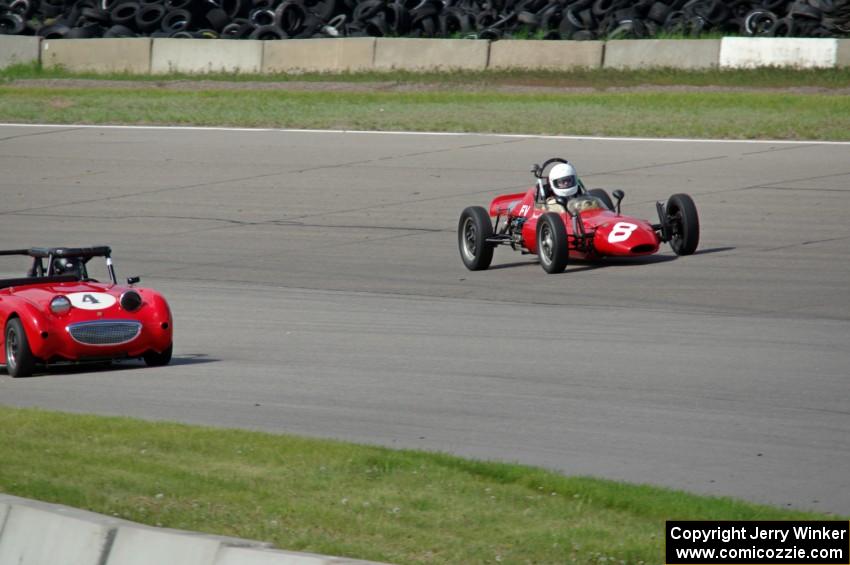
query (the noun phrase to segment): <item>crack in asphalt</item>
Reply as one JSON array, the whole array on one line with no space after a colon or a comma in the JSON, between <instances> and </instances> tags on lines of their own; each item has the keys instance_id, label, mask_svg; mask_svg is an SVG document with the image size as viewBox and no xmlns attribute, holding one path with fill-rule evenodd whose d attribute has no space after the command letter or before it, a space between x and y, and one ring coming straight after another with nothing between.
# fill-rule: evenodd
<instances>
[{"instance_id":1,"label":"crack in asphalt","mask_svg":"<svg viewBox=\"0 0 850 565\"><path fill-rule=\"evenodd\" d=\"M742 156L757 155L759 154L772 153L783 151L790 151L809 148L813 147L817 147L817 145L811 144L807 144L802 141L800 145L785 146L779 147L775 147L765 150L756 151L752 152L741 153Z\"/></svg>"},{"instance_id":2,"label":"crack in asphalt","mask_svg":"<svg viewBox=\"0 0 850 565\"><path fill-rule=\"evenodd\" d=\"M786 187L782 186L761 186L757 187L752 187L768 190L791 191L820 192L832 192L839 193L850 194L850 189L815 188Z\"/></svg>"},{"instance_id":3,"label":"crack in asphalt","mask_svg":"<svg viewBox=\"0 0 850 565\"><path fill-rule=\"evenodd\" d=\"M134 219L162 219L200 221L205 221L232 224L232 226L255 226L274 225L282 227L303 227L337 229L352 229L433 232L450 231L444 228L430 228L426 227L352 224L348 225L332 224L305 223L295 220L264 220L256 221L209 217L162 215L125 215L104 217L99 215L60 214L18 213L9 215L32 217L57 218L92 219L119 221Z\"/></svg>"},{"instance_id":4,"label":"crack in asphalt","mask_svg":"<svg viewBox=\"0 0 850 565\"><path fill-rule=\"evenodd\" d=\"M78 131L84 128L71 127L73 128L65 128L41 132L29 133L11 136L0 138L0 142L21 138L37 136L48 135L67 132Z\"/></svg>"},{"instance_id":5,"label":"crack in asphalt","mask_svg":"<svg viewBox=\"0 0 850 565\"><path fill-rule=\"evenodd\" d=\"M648 165L617 170L596 172L585 174L584 177L589 177L594 175L615 174L655 168L710 161L726 159L730 157L727 155L685 160L681 161L659 163Z\"/></svg>"},{"instance_id":6,"label":"crack in asphalt","mask_svg":"<svg viewBox=\"0 0 850 565\"><path fill-rule=\"evenodd\" d=\"M37 207L6 211L0 212L0 215L8 215L26 212L49 209L53 208L118 200L131 197L162 193L224 184L236 182L241 182L278 175L283 173L279 172L236 178L227 179L174 187L174 186L126 194L109 196L54 204Z\"/></svg>"},{"instance_id":7,"label":"crack in asphalt","mask_svg":"<svg viewBox=\"0 0 850 565\"><path fill-rule=\"evenodd\" d=\"M296 170L289 172L300 174L300 173L344 167L362 165L403 158L437 154L481 147L488 147L522 142L526 139L510 139L506 140L502 139L495 142L471 144L457 147L415 152L397 155L392 155L380 157L330 165L325 165Z\"/></svg>"},{"instance_id":8,"label":"crack in asphalt","mask_svg":"<svg viewBox=\"0 0 850 565\"><path fill-rule=\"evenodd\" d=\"M467 149L523 142L526 139L507 139L494 142L471 144L458 147L433 150L396 155L392 155L369 159L302 169L279 171L257 175L179 186L174 186L125 194L81 200L0 212L0 216L75 205L118 200L132 197L178 191L252 180L280 175L293 174L365 164L402 158L442 153ZM341 210L336 212L329 212L322 215L345 212L351 210ZM36 135L57 132L39 132L39 134L27 134L21 135ZM71 128L63 131L72 131L79 128ZM376 208L371 206L362 209ZM297 216L300 218L312 216ZM407 199L406 203L412 202Z\"/></svg>"},{"instance_id":9,"label":"crack in asphalt","mask_svg":"<svg viewBox=\"0 0 850 565\"><path fill-rule=\"evenodd\" d=\"M770 248L763 249L762 251L766 252L770 252L780 250L784 250L792 248L829 242L848 240L850 240L850 236L841 236L843 237L828 238L813 240L804 241L799 243L789 244L781 246Z\"/></svg>"}]
</instances>

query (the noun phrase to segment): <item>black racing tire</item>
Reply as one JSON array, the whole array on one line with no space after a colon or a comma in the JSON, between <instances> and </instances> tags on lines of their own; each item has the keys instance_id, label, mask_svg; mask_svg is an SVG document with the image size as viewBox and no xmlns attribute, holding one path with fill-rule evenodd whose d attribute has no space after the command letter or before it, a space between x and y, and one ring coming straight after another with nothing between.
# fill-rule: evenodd
<instances>
[{"instance_id":1,"label":"black racing tire","mask_svg":"<svg viewBox=\"0 0 850 565\"><path fill-rule=\"evenodd\" d=\"M149 32L160 28L160 25L167 12L166 8L160 4L148 4L150 5L141 6L137 12L135 18L135 25L138 30L144 32Z\"/></svg>"},{"instance_id":2,"label":"black racing tire","mask_svg":"<svg viewBox=\"0 0 850 565\"><path fill-rule=\"evenodd\" d=\"M103 35L104 38L124 38L137 37L134 31L129 28L125 26L121 25L114 25L109 28Z\"/></svg>"},{"instance_id":3,"label":"black racing tire","mask_svg":"<svg viewBox=\"0 0 850 565\"><path fill-rule=\"evenodd\" d=\"M172 9L166 13L160 23L160 29L165 32L172 34L178 32L187 30L192 25L192 15L188 10L182 9Z\"/></svg>"},{"instance_id":4,"label":"black racing tire","mask_svg":"<svg viewBox=\"0 0 850 565\"><path fill-rule=\"evenodd\" d=\"M241 23L233 22L224 27L221 33L221 38L226 39L240 39L248 37L255 27L249 23Z\"/></svg>"},{"instance_id":5,"label":"black racing tire","mask_svg":"<svg viewBox=\"0 0 850 565\"><path fill-rule=\"evenodd\" d=\"M556 274L564 271L568 263L569 258L568 239L564 223L560 215L549 211L540 217L537 224L537 249L541 267L549 274Z\"/></svg>"},{"instance_id":6,"label":"black racing tire","mask_svg":"<svg viewBox=\"0 0 850 565\"><path fill-rule=\"evenodd\" d=\"M609 210L614 211L615 209L614 204L610 196L606 190L598 188L588 190L588 195L595 196L602 200L605 205Z\"/></svg>"},{"instance_id":7,"label":"black racing tire","mask_svg":"<svg viewBox=\"0 0 850 565\"><path fill-rule=\"evenodd\" d=\"M164 366L169 364L172 358L173 344L170 344L167 348L160 353L153 351L149 351L143 355L143 359L147 366L153 367Z\"/></svg>"},{"instance_id":8,"label":"black racing tire","mask_svg":"<svg viewBox=\"0 0 850 565\"><path fill-rule=\"evenodd\" d=\"M494 245L485 241L493 235L493 228L488 212L482 207L474 206L463 209L458 226L458 243L460 255L465 266L471 271L485 270L490 266L493 257Z\"/></svg>"},{"instance_id":9,"label":"black racing tire","mask_svg":"<svg viewBox=\"0 0 850 565\"><path fill-rule=\"evenodd\" d=\"M55 23L50 25L43 27L38 30L37 35L45 39L61 39L71 30L67 25L59 23Z\"/></svg>"},{"instance_id":10,"label":"black racing tire","mask_svg":"<svg viewBox=\"0 0 850 565\"><path fill-rule=\"evenodd\" d=\"M255 27L248 37L251 39L266 40L272 40L285 39L289 37L288 34L277 25L267 25Z\"/></svg>"},{"instance_id":11,"label":"black racing tire","mask_svg":"<svg viewBox=\"0 0 850 565\"><path fill-rule=\"evenodd\" d=\"M224 10L219 8L213 8L206 13L205 17L211 28L218 32L220 32L224 27L230 23L230 18Z\"/></svg>"},{"instance_id":12,"label":"black racing tire","mask_svg":"<svg viewBox=\"0 0 850 565\"><path fill-rule=\"evenodd\" d=\"M123 2L114 6L110 12L111 22L115 25L124 25L130 27L135 23L136 17L140 9L138 3L130 1L132 2Z\"/></svg>"},{"instance_id":13,"label":"black racing tire","mask_svg":"<svg viewBox=\"0 0 850 565\"><path fill-rule=\"evenodd\" d=\"M19 318L11 318L7 323L5 329L5 337L4 341L5 347L5 360L7 372L11 377L16 378L27 377L32 375L36 361L30 349L25 331Z\"/></svg>"},{"instance_id":14,"label":"black racing tire","mask_svg":"<svg viewBox=\"0 0 850 565\"><path fill-rule=\"evenodd\" d=\"M104 30L99 24L95 23L73 28L64 36L64 39L73 39L92 38L101 37Z\"/></svg>"},{"instance_id":15,"label":"black racing tire","mask_svg":"<svg viewBox=\"0 0 850 565\"><path fill-rule=\"evenodd\" d=\"M14 13L7 13L3 14L0 14L0 35L17 35L22 33L25 28L25 23L23 18L21 15Z\"/></svg>"},{"instance_id":16,"label":"black racing tire","mask_svg":"<svg viewBox=\"0 0 850 565\"><path fill-rule=\"evenodd\" d=\"M696 251L699 241L700 233L699 220L695 204L690 196L686 194L674 194L668 200L665 211L670 229L670 246L677 255L691 255Z\"/></svg>"}]
</instances>

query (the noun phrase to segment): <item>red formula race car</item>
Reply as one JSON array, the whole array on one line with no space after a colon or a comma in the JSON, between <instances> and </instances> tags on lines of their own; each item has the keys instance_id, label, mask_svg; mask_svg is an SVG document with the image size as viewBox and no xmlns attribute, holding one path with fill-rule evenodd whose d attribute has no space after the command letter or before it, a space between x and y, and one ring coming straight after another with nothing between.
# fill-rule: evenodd
<instances>
[{"instance_id":1,"label":"red formula race car","mask_svg":"<svg viewBox=\"0 0 850 565\"><path fill-rule=\"evenodd\" d=\"M624 193L620 190L613 191L616 207L604 189L586 190L577 177L570 197L560 197L553 191L546 173L548 167L563 164L572 169L565 159L553 158L541 165L534 165L532 172L536 178L536 185L526 192L499 196L492 201L489 212L482 207L468 207L462 212L458 227L458 245L463 264L470 270L484 270L490 266L495 246L506 245L526 253L537 254L543 269L548 273L563 272L570 258L592 259L649 255L657 252L662 242L667 242L678 256L695 253L699 240L699 220L695 204L688 194L673 194L666 203L656 202L659 221L655 223L620 214L620 206Z\"/></svg>"},{"instance_id":2,"label":"red formula race car","mask_svg":"<svg viewBox=\"0 0 850 565\"><path fill-rule=\"evenodd\" d=\"M166 365L172 360L173 322L169 306L160 294L150 289L132 287L139 281L138 277L128 278L126 286L118 283L108 246L79 248L39 248L0 251L0 256L24 255L32 259L31 267L24 278L0 278L0 343L5 354L2 360L9 375L19 377L31 375L38 364L48 365L58 363L113 360L123 358L142 358L150 366ZM105 260L101 270L109 282L100 282L90 277L91 260L97 256Z\"/></svg>"}]
</instances>

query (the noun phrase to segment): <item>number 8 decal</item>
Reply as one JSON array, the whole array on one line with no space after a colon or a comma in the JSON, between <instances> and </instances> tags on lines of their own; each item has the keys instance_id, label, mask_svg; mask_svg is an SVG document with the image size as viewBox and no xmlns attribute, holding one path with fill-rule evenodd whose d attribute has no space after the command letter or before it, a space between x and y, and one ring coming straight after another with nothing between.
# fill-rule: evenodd
<instances>
[{"instance_id":1,"label":"number 8 decal","mask_svg":"<svg viewBox=\"0 0 850 565\"><path fill-rule=\"evenodd\" d=\"M634 224L626 222L618 222L614 226L609 234L608 239L608 243L616 243L626 241L631 236L632 232L636 230L638 226Z\"/></svg>"}]
</instances>

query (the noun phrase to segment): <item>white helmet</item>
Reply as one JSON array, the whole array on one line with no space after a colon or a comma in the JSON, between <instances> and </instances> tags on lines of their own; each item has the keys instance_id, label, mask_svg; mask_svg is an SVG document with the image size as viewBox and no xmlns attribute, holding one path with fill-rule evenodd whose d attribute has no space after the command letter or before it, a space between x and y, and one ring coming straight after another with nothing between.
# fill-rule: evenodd
<instances>
[{"instance_id":1,"label":"white helmet","mask_svg":"<svg viewBox=\"0 0 850 565\"><path fill-rule=\"evenodd\" d=\"M569 163L558 163L550 170L549 177L549 184L556 196L563 197L570 197L575 195L578 191L578 181L577 174L574 167Z\"/></svg>"}]
</instances>

